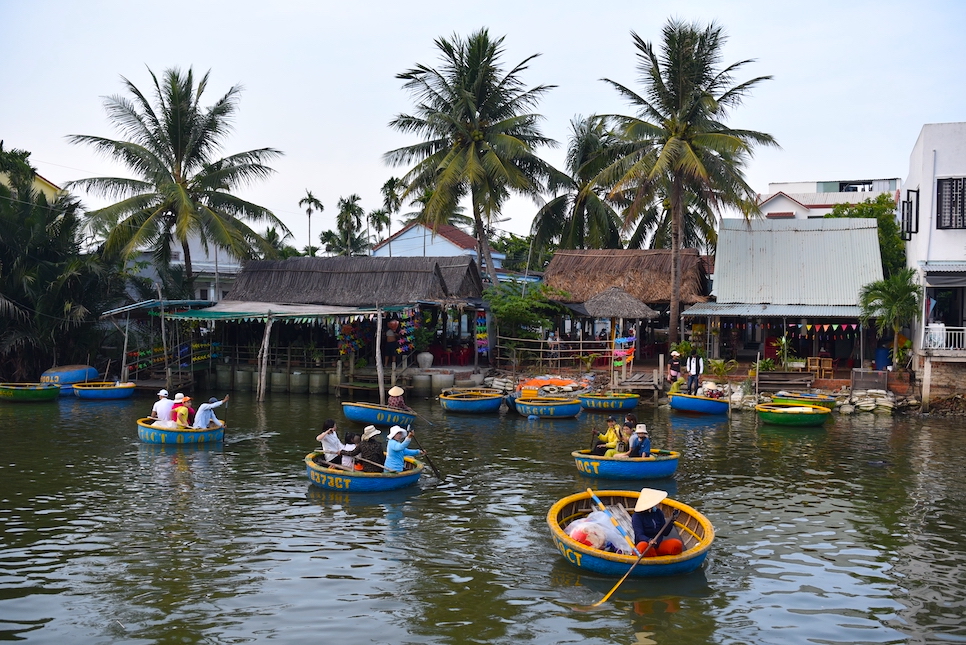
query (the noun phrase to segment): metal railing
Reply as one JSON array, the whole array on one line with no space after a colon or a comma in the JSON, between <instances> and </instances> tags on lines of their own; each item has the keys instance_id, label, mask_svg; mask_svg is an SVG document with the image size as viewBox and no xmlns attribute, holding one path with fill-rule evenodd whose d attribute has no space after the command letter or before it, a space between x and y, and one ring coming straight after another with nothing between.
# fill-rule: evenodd
<instances>
[{"instance_id":1,"label":"metal railing","mask_svg":"<svg viewBox=\"0 0 966 645\"><path fill-rule=\"evenodd\" d=\"M939 324L929 324L923 330L921 346L923 350L966 350L966 327L950 327Z\"/></svg>"}]
</instances>

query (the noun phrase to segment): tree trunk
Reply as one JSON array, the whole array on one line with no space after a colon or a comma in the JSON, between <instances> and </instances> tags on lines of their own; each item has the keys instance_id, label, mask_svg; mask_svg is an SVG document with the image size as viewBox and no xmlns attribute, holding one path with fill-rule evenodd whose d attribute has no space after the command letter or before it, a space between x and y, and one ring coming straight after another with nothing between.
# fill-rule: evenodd
<instances>
[{"instance_id":1,"label":"tree trunk","mask_svg":"<svg viewBox=\"0 0 966 645\"><path fill-rule=\"evenodd\" d=\"M678 342L678 322L680 315L681 261L681 227L683 204L683 187L679 178L675 177L672 180L671 203L672 225L671 256L671 285L668 340L670 346Z\"/></svg>"},{"instance_id":2,"label":"tree trunk","mask_svg":"<svg viewBox=\"0 0 966 645\"><path fill-rule=\"evenodd\" d=\"M194 277L189 246L187 240L181 241L184 258L185 276L184 280L185 286L189 293L189 299L194 299Z\"/></svg>"},{"instance_id":3,"label":"tree trunk","mask_svg":"<svg viewBox=\"0 0 966 645\"><path fill-rule=\"evenodd\" d=\"M493 262L485 230L482 219L482 209L479 203L477 193L473 189L472 202L474 219L477 235L479 257L484 259L486 267L486 272L489 276L493 286L497 286L499 282Z\"/></svg>"}]
</instances>

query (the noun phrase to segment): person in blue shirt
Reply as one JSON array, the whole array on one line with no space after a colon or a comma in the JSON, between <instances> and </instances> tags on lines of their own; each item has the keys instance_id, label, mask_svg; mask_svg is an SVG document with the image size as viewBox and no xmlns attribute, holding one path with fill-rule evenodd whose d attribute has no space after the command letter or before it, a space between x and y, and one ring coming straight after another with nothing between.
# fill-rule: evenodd
<instances>
[{"instance_id":1,"label":"person in blue shirt","mask_svg":"<svg viewBox=\"0 0 966 645\"><path fill-rule=\"evenodd\" d=\"M386 471L403 472L405 465L404 457L409 456L414 456L426 454L421 450L409 449L408 447L414 435L411 429L408 433L402 427L395 425L388 431L387 454L384 465Z\"/></svg>"},{"instance_id":2,"label":"person in blue shirt","mask_svg":"<svg viewBox=\"0 0 966 645\"><path fill-rule=\"evenodd\" d=\"M651 445L647 429L646 424L637 424L635 429L629 440L629 450L625 452L613 455L620 458L624 457L628 458L651 457Z\"/></svg>"}]
</instances>

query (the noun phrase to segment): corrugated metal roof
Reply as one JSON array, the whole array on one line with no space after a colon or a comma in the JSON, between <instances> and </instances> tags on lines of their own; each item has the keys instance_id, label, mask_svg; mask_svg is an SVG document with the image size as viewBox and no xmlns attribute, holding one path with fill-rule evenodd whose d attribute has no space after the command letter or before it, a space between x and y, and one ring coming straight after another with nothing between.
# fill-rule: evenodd
<instances>
[{"instance_id":1,"label":"corrugated metal roof","mask_svg":"<svg viewBox=\"0 0 966 645\"><path fill-rule=\"evenodd\" d=\"M857 305L861 286L883 278L879 249L876 219L827 218L792 220L744 220L722 219L717 248L714 286L718 304L732 303L787 305Z\"/></svg>"},{"instance_id":2,"label":"corrugated metal roof","mask_svg":"<svg viewBox=\"0 0 966 645\"><path fill-rule=\"evenodd\" d=\"M682 315L689 316L779 317L798 318L859 318L861 308L856 305L839 305L835 306L805 305L740 304L708 302L710 303L699 303L685 310Z\"/></svg>"},{"instance_id":3,"label":"corrugated metal roof","mask_svg":"<svg viewBox=\"0 0 966 645\"><path fill-rule=\"evenodd\" d=\"M894 191L884 191L846 192L834 192L820 193L816 192L806 193L788 193L781 191L777 193L759 195L759 204L762 205L779 195L783 195L806 207L815 207L830 206L840 204L859 204L868 199L874 200L881 194L894 195Z\"/></svg>"},{"instance_id":4,"label":"corrugated metal roof","mask_svg":"<svg viewBox=\"0 0 966 645\"><path fill-rule=\"evenodd\" d=\"M919 263L925 272L966 272L966 262L956 261L926 261Z\"/></svg>"}]
</instances>

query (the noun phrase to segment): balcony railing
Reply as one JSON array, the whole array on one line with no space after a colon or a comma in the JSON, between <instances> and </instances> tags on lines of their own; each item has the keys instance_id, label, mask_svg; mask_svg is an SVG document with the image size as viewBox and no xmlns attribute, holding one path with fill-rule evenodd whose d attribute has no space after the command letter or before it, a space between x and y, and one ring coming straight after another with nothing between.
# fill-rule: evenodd
<instances>
[{"instance_id":1,"label":"balcony railing","mask_svg":"<svg viewBox=\"0 0 966 645\"><path fill-rule=\"evenodd\" d=\"M921 347L925 350L966 350L966 327L950 327L940 324L929 324L923 331Z\"/></svg>"}]
</instances>

